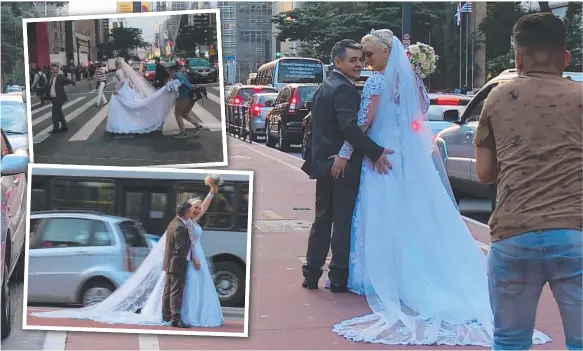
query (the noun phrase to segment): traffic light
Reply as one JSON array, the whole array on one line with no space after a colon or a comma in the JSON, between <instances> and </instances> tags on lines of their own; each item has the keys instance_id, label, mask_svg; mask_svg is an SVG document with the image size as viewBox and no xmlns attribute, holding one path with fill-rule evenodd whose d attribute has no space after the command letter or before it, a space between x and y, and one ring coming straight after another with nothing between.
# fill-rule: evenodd
<instances>
[{"instance_id":1,"label":"traffic light","mask_svg":"<svg viewBox=\"0 0 583 351\"><path fill-rule=\"evenodd\" d=\"M276 54L276 58L280 58L281 56L281 52L277 52Z\"/></svg>"}]
</instances>

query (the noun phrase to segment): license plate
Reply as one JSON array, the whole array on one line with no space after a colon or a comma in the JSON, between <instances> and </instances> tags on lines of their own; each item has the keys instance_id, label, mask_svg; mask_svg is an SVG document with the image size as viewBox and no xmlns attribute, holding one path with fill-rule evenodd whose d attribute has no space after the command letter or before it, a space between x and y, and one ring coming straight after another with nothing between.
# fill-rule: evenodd
<instances>
[{"instance_id":1,"label":"license plate","mask_svg":"<svg viewBox=\"0 0 583 351\"><path fill-rule=\"evenodd\" d=\"M206 72L201 72L200 74L203 76L207 76L209 74Z\"/></svg>"}]
</instances>

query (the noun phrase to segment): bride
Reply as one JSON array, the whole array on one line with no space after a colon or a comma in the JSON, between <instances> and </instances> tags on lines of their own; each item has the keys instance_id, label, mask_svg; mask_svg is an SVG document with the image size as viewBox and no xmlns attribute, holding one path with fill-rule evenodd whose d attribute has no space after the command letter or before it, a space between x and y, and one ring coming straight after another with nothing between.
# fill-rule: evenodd
<instances>
[{"instance_id":1,"label":"bride","mask_svg":"<svg viewBox=\"0 0 583 351\"><path fill-rule=\"evenodd\" d=\"M371 32L362 39L366 59L376 73L366 81L362 96L359 124L376 143L395 151L390 157L392 168L387 175L377 173L368 159L363 162L360 187L353 217L350 260L349 289L366 297L372 313L344 321L334 326L333 331L349 340L373 343L408 345L471 345L492 347L494 326L489 297L486 257L477 244L452 200L447 179L440 178L432 157L431 131L425 127L423 109L419 85L403 46L389 29ZM534 330L533 341L537 345L549 342L550 338ZM346 142L339 153L350 157L352 148Z\"/></svg>"},{"instance_id":2,"label":"bride","mask_svg":"<svg viewBox=\"0 0 583 351\"><path fill-rule=\"evenodd\" d=\"M65 318L90 320L110 324L152 325L171 325L162 319L162 305L166 274L162 269L166 240L164 234L138 269L125 283L100 303L79 309L32 313L34 317L51 318ZM200 267L196 270L193 264L189 264L187 271L181 313L184 324L189 327L217 327L224 324L224 318L220 303L208 263L205 257L201 243L202 227L197 223L208 209L216 192L222 181L218 176L209 177L205 180L211 189L204 201L197 199L190 200L191 206L190 219L187 223L189 234L191 238L193 255L200 263Z\"/></svg>"},{"instance_id":3,"label":"bride","mask_svg":"<svg viewBox=\"0 0 583 351\"><path fill-rule=\"evenodd\" d=\"M110 103L106 126L106 131L115 134L143 134L163 129L168 118L172 116L172 108L176 99L179 84L179 80L170 80L163 88L156 90L139 74L135 71L123 60L118 58L115 62L117 70L114 77L115 87Z\"/></svg>"}]
</instances>

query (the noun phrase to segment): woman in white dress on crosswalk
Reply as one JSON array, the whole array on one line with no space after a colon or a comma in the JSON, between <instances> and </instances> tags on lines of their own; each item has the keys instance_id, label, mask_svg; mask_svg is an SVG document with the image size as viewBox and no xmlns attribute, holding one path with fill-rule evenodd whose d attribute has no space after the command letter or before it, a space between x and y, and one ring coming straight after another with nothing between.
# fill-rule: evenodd
<instances>
[{"instance_id":1,"label":"woman in white dress on crosswalk","mask_svg":"<svg viewBox=\"0 0 583 351\"><path fill-rule=\"evenodd\" d=\"M115 63L117 70L114 77L115 87L110 103L106 126L106 131L115 134L144 134L163 129L165 122L169 117L173 117L173 107L177 96L177 92L180 82L176 80L171 80L162 88L157 90L148 83L140 74L135 71L123 60L117 59Z\"/></svg>"}]
</instances>

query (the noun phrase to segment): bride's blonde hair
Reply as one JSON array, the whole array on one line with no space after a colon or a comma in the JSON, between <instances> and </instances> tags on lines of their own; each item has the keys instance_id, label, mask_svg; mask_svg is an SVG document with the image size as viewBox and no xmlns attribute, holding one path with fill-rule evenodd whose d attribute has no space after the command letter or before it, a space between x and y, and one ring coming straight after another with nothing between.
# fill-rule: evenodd
<instances>
[{"instance_id":1,"label":"bride's blonde hair","mask_svg":"<svg viewBox=\"0 0 583 351\"><path fill-rule=\"evenodd\" d=\"M202 204L202 200L198 198L194 198L187 201L193 206L201 206Z\"/></svg>"},{"instance_id":2,"label":"bride's blonde hair","mask_svg":"<svg viewBox=\"0 0 583 351\"><path fill-rule=\"evenodd\" d=\"M390 49L392 48L394 33L389 29L384 29L376 30L372 29L370 33L365 35L361 40L361 43L364 44L368 42L375 42L378 46L382 47L382 46L386 47Z\"/></svg>"},{"instance_id":3,"label":"bride's blonde hair","mask_svg":"<svg viewBox=\"0 0 583 351\"><path fill-rule=\"evenodd\" d=\"M118 58L115 61L115 65L118 69L119 68L121 67L122 59Z\"/></svg>"}]
</instances>

